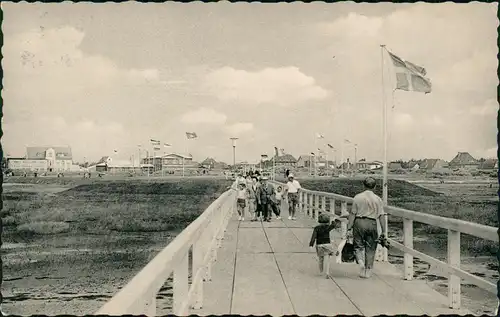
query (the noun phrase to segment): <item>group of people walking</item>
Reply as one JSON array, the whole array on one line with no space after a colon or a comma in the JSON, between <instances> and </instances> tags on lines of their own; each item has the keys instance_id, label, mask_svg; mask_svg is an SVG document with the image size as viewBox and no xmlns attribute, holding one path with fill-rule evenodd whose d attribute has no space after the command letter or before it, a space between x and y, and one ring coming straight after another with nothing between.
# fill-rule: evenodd
<instances>
[{"instance_id":1,"label":"group of people walking","mask_svg":"<svg viewBox=\"0 0 500 317\"><path fill-rule=\"evenodd\" d=\"M339 217L321 213L318 218L319 223L313 230L309 246L316 247L320 272L329 278L329 256L338 255L339 250L333 248L330 238L330 231L338 227L340 221L346 221L348 236L352 240L356 261L360 267L360 278L371 278L378 243L387 248L387 241L384 235L385 229L385 221L381 218L386 215L382 199L373 192L376 182L374 178L368 177L363 181L364 191L355 196L348 216ZM240 221L244 220L246 206L251 214L251 221L271 221L272 213L276 215L276 219L281 219L281 207L283 200L288 201L289 209L288 220L296 220L295 213L299 199L298 194L301 189L300 183L295 179L293 174L287 171L287 182L283 189L281 185L276 187L269 183L267 177L262 177L258 174L247 174L246 179L240 174L237 180L237 208ZM383 233L379 235L377 222L381 227Z\"/></svg>"},{"instance_id":2,"label":"group of people walking","mask_svg":"<svg viewBox=\"0 0 500 317\"><path fill-rule=\"evenodd\" d=\"M248 173L245 179L241 173L237 179L237 209L240 221L244 221L247 209L252 221L263 221L270 222L274 213L277 220L281 219L281 208L284 201L287 201L289 206L289 213L288 220L296 220L295 213L298 202L298 192L300 189L300 183L294 179L294 175L290 173L288 176L288 181L284 187L280 186L275 187L269 183L267 176L261 176L257 173Z\"/></svg>"}]
</instances>

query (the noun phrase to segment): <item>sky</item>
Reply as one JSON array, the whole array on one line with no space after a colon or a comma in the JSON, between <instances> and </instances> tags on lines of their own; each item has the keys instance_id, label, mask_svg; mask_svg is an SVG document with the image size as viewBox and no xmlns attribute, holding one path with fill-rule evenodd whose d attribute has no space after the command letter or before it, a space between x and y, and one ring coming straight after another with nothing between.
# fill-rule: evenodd
<instances>
[{"instance_id":1,"label":"sky","mask_svg":"<svg viewBox=\"0 0 500 317\"><path fill-rule=\"evenodd\" d=\"M272 155L275 146L298 158L330 143L338 150L329 156L353 158L356 142L358 159L381 160L383 153L383 104L388 104L388 159L435 158L450 160L460 151L466 151L477 157L496 157L496 120L499 107L497 99L497 5L476 2L468 4L443 3L439 4L345 3L281 3L277 4L243 3L165 3L161 4L121 3L59 3L55 4L2 3L4 41L2 66L4 71L3 150L11 156L24 156L26 146L71 146L75 161L94 161L117 150L116 159L128 159L139 154L138 144L151 151L150 138L173 145L166 152L191 153L198 162L208 157L232 163L231 137L236 137L236 161L258 162L261 154ZM394 90L394 69L381 44L403 59L424 67L434 87L430 94ZM184 132L196 132L199 138L188 141ZM341 146L345 138L353 143ZM318 132L326 138L316 139Z\"/></svg>"}]
</instances>

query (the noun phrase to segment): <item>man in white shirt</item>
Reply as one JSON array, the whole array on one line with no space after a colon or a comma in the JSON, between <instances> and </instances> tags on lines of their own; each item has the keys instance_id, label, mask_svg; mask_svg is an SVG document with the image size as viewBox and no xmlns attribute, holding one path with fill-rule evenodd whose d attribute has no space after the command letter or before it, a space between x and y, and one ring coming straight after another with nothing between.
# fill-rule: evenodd
<instances>
[{"instance_id":1,"label":"man in white shirt","mask_svg":"<svg viewBox=\"0 0 500 317\"><path fill-rule=\"evenodd\" d=\"M294 179L294 175L290 173L288 176L288 181L285 187L285 193L286 191L288 197L289 211L289 215L288 220L293 220L297 219L295 217L296 207L298 203L298 193L301 188L300 183L296 180Z\"/></svg>"},{"instance_id":2,"label":"man in white shirt","mask_svg":"<svg viewBox=\"0 0 500 317\"><path fill-rule=\"evenodd\" d=\"M360 277L367 278L371 277L379 235L378 237L377 222L379 222L382 228L382 233L385 232L385 223L382 218L385 216L383 201L380 197L373 193L376 183L375 178L368 177L363 182L365 190L354 197L351 211L349 215L347 229L352 232L354 249L355 249L356 257L361 268Z\"/></svg>"}]
</instances>

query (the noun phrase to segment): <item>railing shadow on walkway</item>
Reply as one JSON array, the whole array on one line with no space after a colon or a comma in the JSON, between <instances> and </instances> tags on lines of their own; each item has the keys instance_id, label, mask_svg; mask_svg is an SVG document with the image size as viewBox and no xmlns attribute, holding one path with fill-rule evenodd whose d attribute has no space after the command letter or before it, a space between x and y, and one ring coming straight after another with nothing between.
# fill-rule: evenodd
<instances>
[{"instance_id":1,"label":"railing shadow on walkway","mask_svg":"<svg viewBox=\"0 0 500 317\"><path fill-rule=\"evenodd\" d=\"M145 314L153 317L157 314L156 296L166 281L173 275L173 313L177 315L190 315L203 307L203 284L211 279L211 268L217 257L217 250L220 246L229 220L236 208L234 190L229 189L216 200L192 223L150 262L121 290L96 313L100 315ZM436 267L448 276L448 303L450 308L458 310L461 306L461 292L460 288L462 279L483 289L496 294L497 288L495 284L460 269L460 237L462 233L488 240L498 242L497 228L464 221L427 214L390 206L386 206L386 211L390 216L403 218L403 245L389 238L391 246L402 251L404 255L404 266L403 279L408 280L414 279L414 269L413 258L416 257ZM329 213L339 215L346 215L353 198L331 193L302 189L299 194L299 211L317 220L320 213ZM444 262L413 249L413 222L419 222L448 230L448 261ZM342 223L342 236L345 236L346 224ZM191 283L189 283L189 267L191 267ZM191 262L189 255L192 251ZM276 185L281 183L271 182Z\"/></svg>"}]
</instances>

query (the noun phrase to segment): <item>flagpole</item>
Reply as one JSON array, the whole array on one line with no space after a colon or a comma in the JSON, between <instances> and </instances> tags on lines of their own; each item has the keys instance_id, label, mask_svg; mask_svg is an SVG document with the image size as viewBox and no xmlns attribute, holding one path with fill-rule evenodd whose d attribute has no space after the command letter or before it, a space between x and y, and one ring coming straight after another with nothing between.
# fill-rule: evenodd
<instances>
[{"instance_id":1,"label":"flagpole","mask_svg":"<svg viewBox=\"0 0 500 317\"><path fill-rule=\"evenodd\" d=\"M316 150L315 148L316 155L314 157L314 177L318 176L317 175L317 156L318 152L317 145L317 141L318 135L317 137L316 133L314 138L315 146Z\"/></svg>"},{"instance_id":2,"label":"flagpole","mask_svg":"<svg viewBox=\"0 0 500 317\"><path fill-rule=\"evenodd\" d=\"M382 92L382 96L383 100L382 104L383 110L383 185L382 183L383 191L383 202L386 207L388 203L388 177L387 154L387 140L388 142L387 133L387 106L385 93L384 72L384 54L385 45L381 45L381 70ZM384 234L386 238L388 235L387 231L388 231L387 227L388 221L387 216L382 219L385 223L385 230ZM388 253L386 247L383 250L383 259L386 263L388 260Z\"/></svg>"},{"instance_id":3,"label":"flagpole","mask_svg":"<svg viewBox=\"0 0 500 317\"><path fill-rule=\"evenodd\" d=\"M343 165L344 153L344 140L343 138L341 145L341 163L340 161L341 165L341 175L343 175L344 171Z\"/></svg>"}]
</instances>

